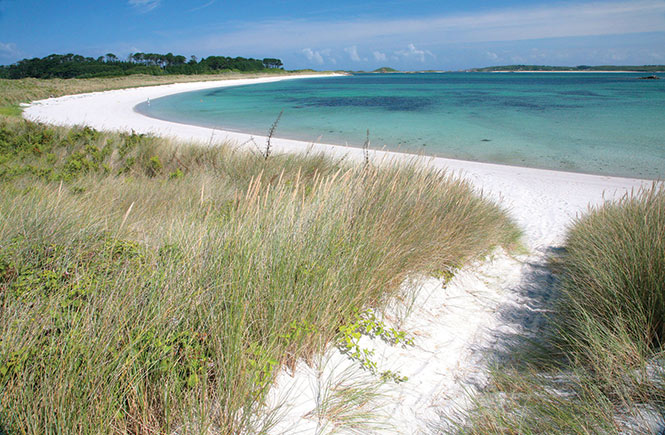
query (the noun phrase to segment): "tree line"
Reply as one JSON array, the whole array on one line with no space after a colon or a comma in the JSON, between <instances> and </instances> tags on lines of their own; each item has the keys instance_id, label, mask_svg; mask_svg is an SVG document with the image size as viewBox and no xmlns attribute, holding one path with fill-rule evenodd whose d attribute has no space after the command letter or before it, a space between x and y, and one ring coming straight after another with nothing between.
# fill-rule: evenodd
<instances>
[{"instance_id":1,"label":"tree line","mask_svg":"<svg viewBox=\"0 0 665 435\"><path fill-rule=\"evenodd\" d=\"M0 66L0 78L18 79L30 77L37 78L82 78L120 76L135 74L163 75L168 74L208 74L228 70L248 72L272 69L284 69L281 59L271 58L258 59L239 57L211 56L199 59L191 55L189 59L184 56L171 53L163 54L138 52L131 54L124 60L111 53L95 58L72 54L54 54L41 58L24 59L7 66Z\"/></svg>"}]
</instances>

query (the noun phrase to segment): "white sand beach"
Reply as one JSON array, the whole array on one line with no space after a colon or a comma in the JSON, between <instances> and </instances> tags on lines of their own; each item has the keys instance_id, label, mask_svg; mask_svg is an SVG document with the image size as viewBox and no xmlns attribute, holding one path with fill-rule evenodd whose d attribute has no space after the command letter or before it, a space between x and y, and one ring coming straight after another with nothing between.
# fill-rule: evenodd
<instances>
[{"instance_id":1,"label":"white sand beach","mask_svg":"<svg viewBox=\"0 0 665 435\"><path fill-rule=\"evenodd\" d=\"M424 164L447 169L470 181L477 190L493 198L509 211L524 232L524 243L530 253L518 255L497 251L492 257L467 266L445 287L436 279L415 280L420 289L417 293L405 283L405 293L415 298L413 304L397 303L386 323L397 324L415 338L415 346L405 348L390 346L378 340L367 339L366 347L375 350L375 359L381 371L389 369L408 377L409 381L384 385L383 405L372 412L385 418L377 427L360 431L364 433L420 433L445 428L446 416L467 405L467 396L484 385L488 352L500 350L506 335L527 333L538 326L539 317L534 300L549 292L549 277L542 267L549 250L563 244L566 229L573 219L589 207L621 196L633 189L653 183L647 180L591 175L436 158L417 157L405 154L370 150L370 161L417 159ZM171 94L196 90L320 76L308 75L176 84L68 96L38 101L25 108L23 115L30 120L65 126L86 125L97 129L146 133L205 144L212 144L230 141L237 146L251 148L265 143L266 138L153 119L133 111L136 104ZM315 411L327 385L367 378L367 373L354 369L354 363L334 348L311 366L301 362L293 373L285 371L280 375L271 395L271 406L282 404L283 419L274 429L274 433L326 433L336 422L327 421ZM273 138L272 142L275 152L322 152L362 162L362 149ZM409 305L409 316L404 314Z\"/></svg>"}]
</instances>

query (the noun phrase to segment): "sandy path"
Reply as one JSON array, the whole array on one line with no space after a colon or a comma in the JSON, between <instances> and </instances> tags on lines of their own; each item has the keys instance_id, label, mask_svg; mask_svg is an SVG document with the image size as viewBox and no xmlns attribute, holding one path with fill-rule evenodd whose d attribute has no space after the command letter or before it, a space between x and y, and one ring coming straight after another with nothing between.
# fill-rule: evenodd
<instances>
[{"instance_id":1,"label":"sandy path","mask_svg":"<svg viewBox=\"0 0 665 435\"><path fill-rule=\"evenodd\" d=\"M386 396L371 403L371 414L382 420L373 428L359 428L360 433L425 433L446 427L443 416L465 406L467 395L483 384L485 377L484 351L502 346L498 337L532 327L536 317L528 294L531 287L547 293L547 273L543 274L541 266L549 250L562 244L567 226L576 215L589 207L620 196L633 189L652 182L643 180L580 174L435 158L418 158L423 162L436 168L446 168L466 178L479 190L500 202L505 207L524 231L524 241L531 254L514 257L500 250L487 260L467 266L442 290L442 283L432 279L422 281L410 309L410 316L401 315L407 305L397 305L388 322L400 321L400 327L415 337L415 346L404 349L387 345L379 340L363 339L362 346L374 350L374 359L381 370L394 370L409 378L407 382L387 384L382 390ZM137 131L207 144L230 140L248 147L251 139L260 144L265 143L265 138L152 119L136 113L132 107L147 100L185 91L290 79L294 76L214 82L188 83L68 96L35 102L23 111L27 119L61 125L86 125L103 130ZM284 404L281 424L274 428L273 433L325 433L345 422L348 428L369 420L362 415L363 407L335 408L330 405L345 382L374 382L357 365L333 348L315 365L299 364L294 374L283 372L272 392L271 404ZM361 161L361 149L272 138L275 152L320 151ZM409 159L414 157L399 153L371 151L370 157L374 163L386 159ZM512 307L513 316L506 316L505 307Z\"/></svg>"}]
</instances>

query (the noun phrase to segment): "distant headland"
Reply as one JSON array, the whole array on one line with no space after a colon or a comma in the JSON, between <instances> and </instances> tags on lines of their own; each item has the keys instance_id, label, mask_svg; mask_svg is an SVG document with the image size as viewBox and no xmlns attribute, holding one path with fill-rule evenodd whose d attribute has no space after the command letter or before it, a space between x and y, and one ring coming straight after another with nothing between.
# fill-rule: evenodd
<instances>
[{"instance_id":1,"label":"distant headland","mask_svg":"<svg viewBox=\"0 0 665 435\"><path fill-rule=\"evenodd\" d=\"M624 66L608 65L593 66L583 65L571 67L567 66L528 65L523 65L518 65L494 66L487 67L466 69L465 72L665 72L665 65L643 65L639 66L629 65Z\"/></svg>"}]
</instances>

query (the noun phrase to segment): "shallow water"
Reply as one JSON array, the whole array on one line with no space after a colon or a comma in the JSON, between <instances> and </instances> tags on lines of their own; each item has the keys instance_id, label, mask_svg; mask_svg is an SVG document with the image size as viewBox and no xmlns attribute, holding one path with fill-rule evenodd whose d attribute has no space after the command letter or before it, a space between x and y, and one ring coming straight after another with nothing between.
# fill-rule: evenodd
<instances>
[{"instance_id":1,"label":"shallow water","mask_svg":"<svg viewBox=\"0 0 665 435\"><path fill-rule=\"evenodd\" d=\"M369 128L372 148L384 149L477 161L589 173L645 178L665 178L665 80L637 80L644 74L602 73L434 73L430 74L366 74L338 77L314 78L196 91L164 97L141 104L135 109L149 116L166 120L261 135L265 134L283 109L275 136L306 141L362 146Z\"/></svg>"}]
</instances>

